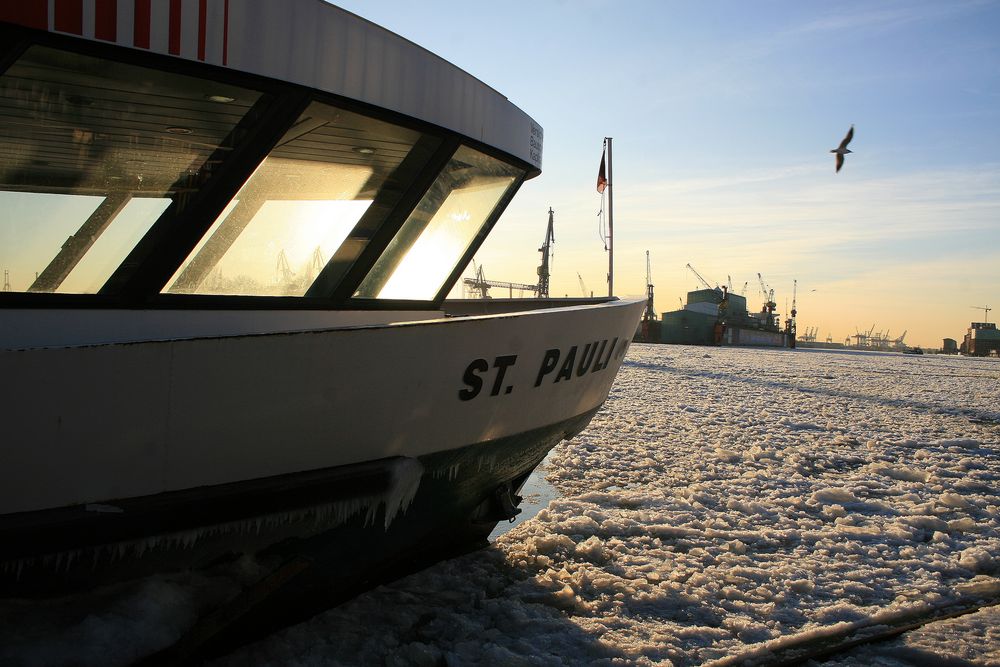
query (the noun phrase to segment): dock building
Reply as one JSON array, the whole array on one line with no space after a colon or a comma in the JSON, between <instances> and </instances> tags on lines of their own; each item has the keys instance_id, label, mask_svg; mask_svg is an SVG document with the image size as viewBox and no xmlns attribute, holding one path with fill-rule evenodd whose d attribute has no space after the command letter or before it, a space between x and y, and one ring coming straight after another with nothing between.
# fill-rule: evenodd
<instances>
[{"instance_id":1,"label":"dock building","mask_svg":"<svg viewBox=\"0 0 1000 667\"><path fill-rule=\"evenodd\" d=\"M961 348L961 352L969 356L1000 356L1000 332L997 328L995 323L983 322L972 322L964 338Z\"/></svg>"}]
</instances>

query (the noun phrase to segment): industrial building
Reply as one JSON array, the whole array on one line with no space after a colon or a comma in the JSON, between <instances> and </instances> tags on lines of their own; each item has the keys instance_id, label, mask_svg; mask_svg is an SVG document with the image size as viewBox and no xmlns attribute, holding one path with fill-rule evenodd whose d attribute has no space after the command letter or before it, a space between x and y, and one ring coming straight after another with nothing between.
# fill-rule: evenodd
<instances>
[{"instance_id":1,"label":"industrial building","mask_svg":"<svg viewBox=\"0 0 1000 667\"><path fill-rule=\"evenodd\" d=\"M961 353L970 356L1000 356L1000 332L997 328L995 323L983 322L972 322L964 338L961 348Z\"/></svg>"}]
</instances>

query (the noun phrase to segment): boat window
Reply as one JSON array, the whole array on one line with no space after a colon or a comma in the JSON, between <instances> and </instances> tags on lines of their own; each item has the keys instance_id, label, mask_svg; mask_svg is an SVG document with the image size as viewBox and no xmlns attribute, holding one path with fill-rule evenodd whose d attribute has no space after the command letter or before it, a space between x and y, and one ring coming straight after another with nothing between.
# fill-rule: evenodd
<instances>
[{"instance_id":1,"label":"boat window","mask_svg":"<svg viewBox=\"0 0 1000 667\"><path fill-rule=\"evenodd\" d=\"M342 274L353 263L401 192L400 184L408 184L441 140L423 136L418 132L314 101L258 167L168 283L165 293L273 296L303 296L329 263Z\"/></svg>"},{"instance_id":2,"label":"boat window","mask_svg":"<svg viewBox=\"0 0 1000 667\"><path fill-rule=\"evenodd\" d=\"M62 293L96 293L128 253L141 239L170 203L170 199L143 197L129 199L101 235L97 238L90 251L86 253L58 287L56 291Z\"/></svg>"},{"instance_id":3,"label":"boat window","mask_svg":"<svg viewBox=\"0 0 1000 667\"><path fill-rule=\"evenodd\" d=\"M205 181L242 134L237 128L262 93L235 86L36 45L27 50L0 78L0 266L5 275L4 288L13 291L96 293L163 211L173 202L183 208L187 195Z\"/></svg>"},{"instance_id":4,"label":"boat window","mask_svg":"<svg viewBox=\"0 0 1000 667\"><path fill-rule=\"evenodd\" d=\"M431 300L435 298L485 224L502 198L520 179L525 171L462 145L381 256L355 293L355 297L412 300Z\"/></svg>"}]
</instances>

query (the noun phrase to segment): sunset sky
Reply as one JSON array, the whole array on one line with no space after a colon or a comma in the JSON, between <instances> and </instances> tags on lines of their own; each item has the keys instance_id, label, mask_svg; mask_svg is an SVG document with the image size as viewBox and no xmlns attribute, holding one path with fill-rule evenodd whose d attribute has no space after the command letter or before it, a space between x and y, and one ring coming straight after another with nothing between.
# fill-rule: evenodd
<instances>
[{"instance_id":1,"label":"sunset sky","mask_svg":"<svg viewBox=\"0 0 1000 667\"><path fill-rule=\"evenodd\" d=\"M906 342L939 348L943 337L961 338L970 321L982 321L984 312L971 306L992 306L991 322L1000 312L1000 2L693 2L584 0L498 3L382 0L336 3L431 50L497 89L534 118L545 130L543 174L523 187L477 258L489 279L533 284L549 206L556 211L552 295L580 295L578 273L589 291L606 293L607 257L597 231L600 202L595 186L603 137L614 138L616 294L624 296L645 294L645 251L650 251L657 310L672 310L697 281L685 267L688 262L713 283L729 280L759 309L758 271L774 290L780 312L791 304L793 280L798 280L799 329L815 326L836 340L872 327L896 337L908 329ZM843 170L836 175L831 153L853 123L857 131Z\"/></svg>"}]
</instances>

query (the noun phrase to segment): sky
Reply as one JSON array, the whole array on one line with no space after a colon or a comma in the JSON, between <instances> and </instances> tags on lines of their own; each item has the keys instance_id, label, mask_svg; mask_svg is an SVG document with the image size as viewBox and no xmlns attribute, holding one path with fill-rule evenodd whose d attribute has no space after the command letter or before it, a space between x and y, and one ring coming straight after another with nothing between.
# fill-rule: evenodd
<instances>
[{"instance_id":1,"label":"sky","mask_svg":"<svg viewBox=\"0 0 1000 667\"><path fill-rule=\"evenodd\" d=\"M787 313L795 296L800 331L817 326L819 338L840 341L859 330L906 334L905 343L936 348L946 336L960 341L971 321L983 321L985 305L992 323L1000 316L1000 39L1000 2L993 0L948 2L700 2L591 0L488 3L429 0L420 3L341 1L338 5L418 43L502 92L544 128L543 173L525 184L476 258L489 280L535 283L549 207L556 213L551 295L606 294L607 255L599 231L601 199L595 188L604 137L613 137L615 291L618 296L645 296L648 250L657 311L676 310L687 291L701 287L687 263L714 285L730 282L758 310L762 301L757 273L774 293L779 312ZM844 168L836 174L831 153L853 123L856 132Z\"/></svg>"}]
</instances>

